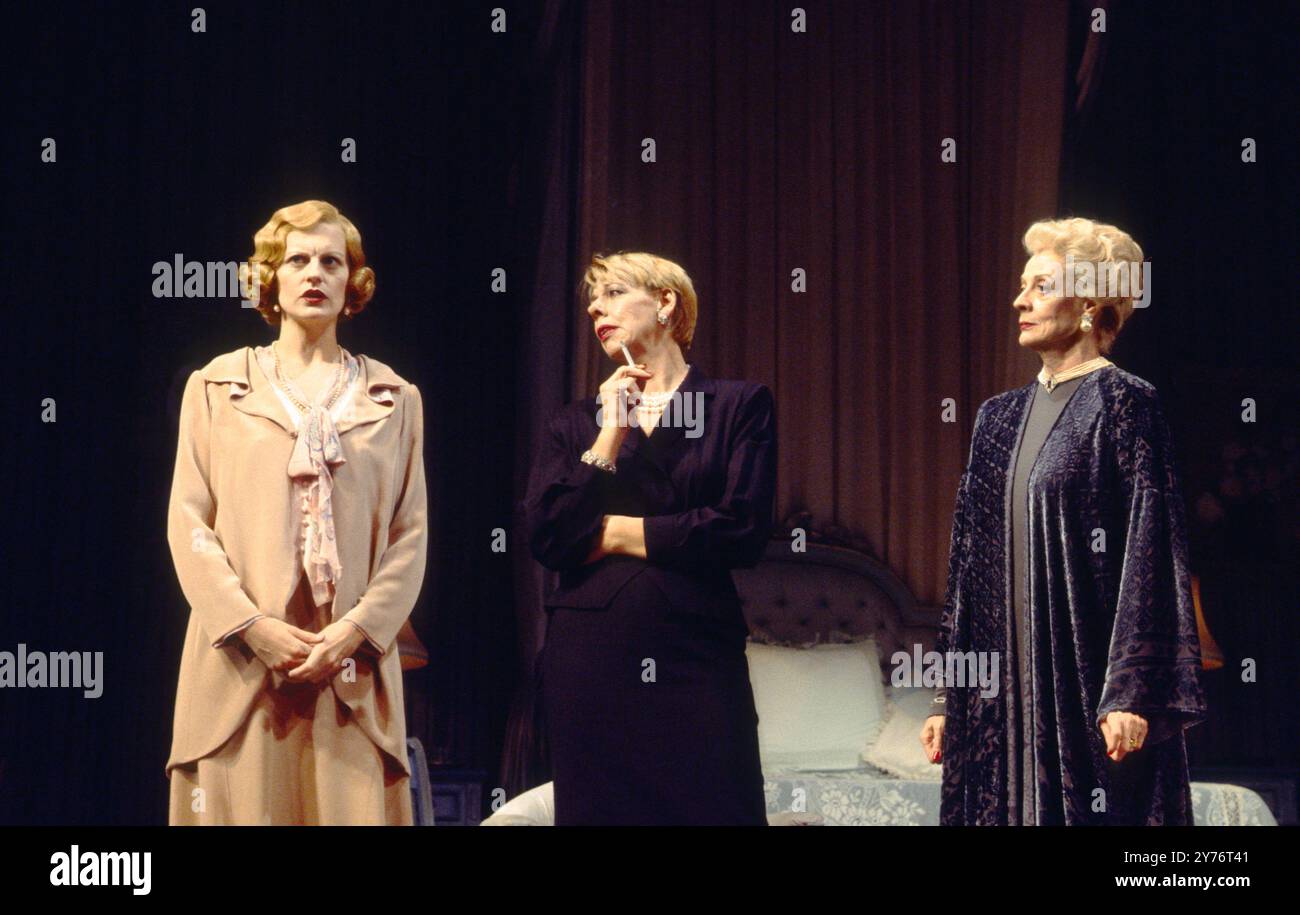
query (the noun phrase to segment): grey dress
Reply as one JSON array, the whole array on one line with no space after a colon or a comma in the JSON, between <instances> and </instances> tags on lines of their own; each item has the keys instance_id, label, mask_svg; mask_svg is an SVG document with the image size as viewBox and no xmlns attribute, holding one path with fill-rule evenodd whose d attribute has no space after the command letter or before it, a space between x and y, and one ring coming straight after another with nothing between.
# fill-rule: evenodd
<instances>
[{"instance_id":1,"label":"grey dress","mask_svg":"<svg viewBox=\"0 0 1300 915\"><path fill-rule=\"evenodd\" d=\"M1033 764L1033 734L1021 726L1021 709L1032 708L1030 657L1020 647L1029 643L1029 614L1027 590L1028 542L1028 481L1037 456L1073 393L1087 376L1084 375L1056 385L1050 393L1042 383L1037 386L1016 452L1011 500L1008 508L1012 533L1012 580L1017 584L1013 591L1016 624L1011 652L1018 671L1017 682L1020 694L1015 705L1016 713L1008 724L1016 738L1008 742L1008 771L1014 775L1009 784L1020 797L1008 799L1012 807L1020 806L1022 824L1036 823L1035 797L1032 790L1024 791L1022 787L1036 785L1036 779L1030 770ZM943 715L946 697L944 686L936 689L929 715Z\"/></svg>"}]
</instances>

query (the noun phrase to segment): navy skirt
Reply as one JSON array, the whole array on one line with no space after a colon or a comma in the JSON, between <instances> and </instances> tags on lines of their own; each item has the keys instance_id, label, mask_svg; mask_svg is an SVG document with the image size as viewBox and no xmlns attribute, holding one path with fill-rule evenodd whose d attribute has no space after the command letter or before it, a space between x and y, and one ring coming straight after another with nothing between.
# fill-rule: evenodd
<instances>
[{"instance_id":1,"label":"navy skirt","mask_svg":"<svg viewBox=\"0 0 1300 915\"><path fill-rule=\"evenodd\" d=\"M550 749L557 825L766 825L764 792L757 737L757 719L745 655L746 625L740 608L718 615L675 610L651 574L642 573L629 580L605 609L549 608L546 639L541 662L542 698Z\"/></svg>"}]
</instances>

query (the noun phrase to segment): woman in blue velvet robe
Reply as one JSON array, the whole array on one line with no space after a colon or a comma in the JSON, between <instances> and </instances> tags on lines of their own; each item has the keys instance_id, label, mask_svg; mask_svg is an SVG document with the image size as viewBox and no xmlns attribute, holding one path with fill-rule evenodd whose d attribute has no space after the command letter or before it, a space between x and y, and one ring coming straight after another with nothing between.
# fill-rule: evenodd
<instances>
[{"instance_id":1,"label":"woman in blue velvet robe","mask_svg":"<svg viewBox=\"0 0 1300 915\"><path fill-rule=\"evenodd\" d=\"M1132 309L1133 296L1062 294L1061 277L1076 261L1140 263L1140 247L1115 227L1077 219L1034 224L1024 238L1030 255L1015 307L1022 344L1038 351L1045 365L1035 383L991 398L977 412L968 466L960 482L952 532L948 588L937 651L999 653L1002 688L996 696L948 683L921 739L944 765L940 820L945 825L1037 824L1042 825L1193 825L1184 729L1202 720L1205 707L1199 680L1200 650L1190 587L1184 509L1168 431L1154 387L1101 358ZM1050 423L1039 413L1038 452L1018 462L1018 450L1030 440L1036 410L1051 410ZM1074 387L1053 409L1047 396L1059 383ZM1024 611L1017 619L1014 587L1022 587ZM1019 552L1011 531L1024 531Z\"/></svg>"}]
</instances>

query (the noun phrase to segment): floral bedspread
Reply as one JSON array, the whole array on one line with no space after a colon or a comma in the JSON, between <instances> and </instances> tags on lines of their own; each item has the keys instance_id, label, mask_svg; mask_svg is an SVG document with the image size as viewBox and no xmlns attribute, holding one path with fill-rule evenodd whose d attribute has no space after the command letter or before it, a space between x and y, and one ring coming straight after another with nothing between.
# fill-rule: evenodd
<instances>
[{"instance_id":1,"label":"floral bedspread","mask_svg":"<svg viewBox=\"0 0 1300 915\"><path fill-rule=\"evenodd\" d=\"M765 789L768 814L787 812L820 816L826 825L938 825L940 782L900 779L871 770L834 772L766 772ZM1231 784L1192 782L1194 824L1199 826L1276 825L1276 820L1260 796L1251 790Z\"/></svg>"}]
</instances>

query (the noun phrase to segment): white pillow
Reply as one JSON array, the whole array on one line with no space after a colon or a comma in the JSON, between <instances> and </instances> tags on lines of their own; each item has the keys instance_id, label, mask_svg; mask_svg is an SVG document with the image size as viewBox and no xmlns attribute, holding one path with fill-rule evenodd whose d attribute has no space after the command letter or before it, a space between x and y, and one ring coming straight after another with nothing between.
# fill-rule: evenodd
<instances>
[{"instance_id":1,"label":"white pillow","mask_svg":"<svg viewBox=\"0 0 1300 915\"><path fill-rule=\"evenodd\" d=\"M548 782L520 794L505 803L486 819L481 822L480 826L554 826L554 805L553 782Z\"/></svg>"},{"instance_id":2,"label":"white pillow","mask_svg":"<svg viewBox=\"0 0 1300 915\"><path fill-rule=\"evenodd\" d=\"M749 642L746 648L758 717L758 732L762 767L765 772L851 770L860 768L859 757L864 745L878 735L885 711L879 654L874 638L847 644L823 644L808 648L794 648Z\"/></svg>"},{"instance_id":3,"label":"white pillow","mask_svg":"<svg viewBox=\"0 0 1300 915\"><path fill-rule=\"evenodd\" d=\"M933 689L925 688L891 686L888 691L886 721L877 740L866 745L862 754L863 761L899 778L930 781L941 781L943 766L929 762L919 739L924 722L930 711Z\"/></svg>"}]
</instances>

